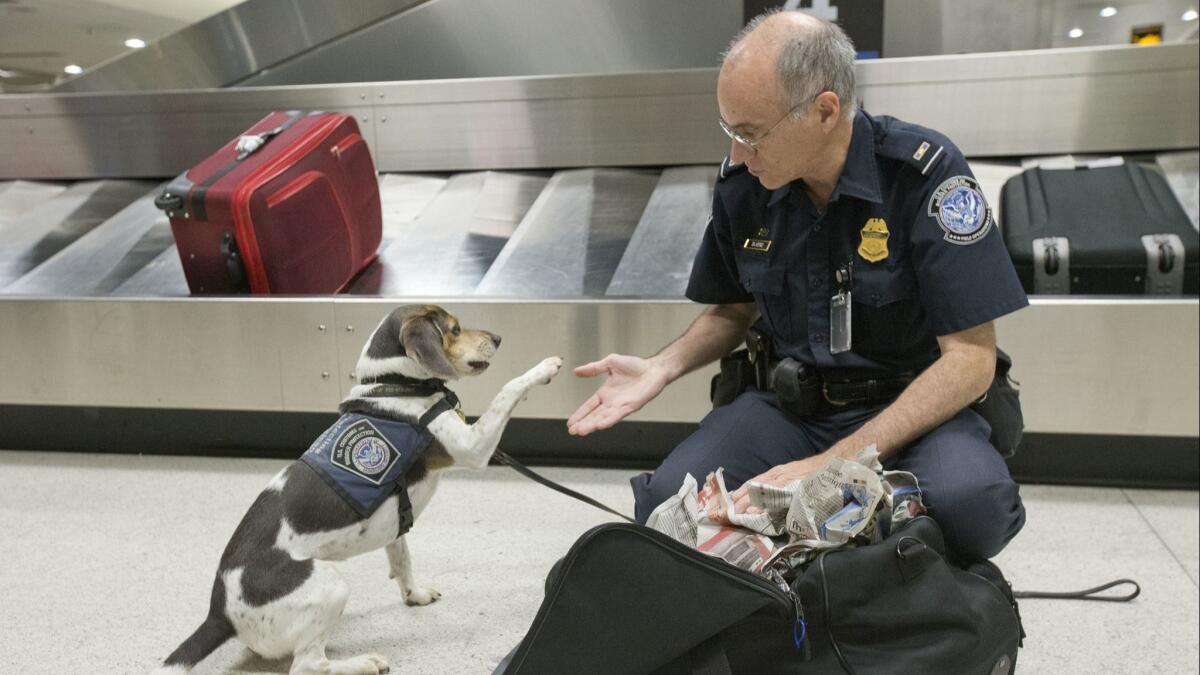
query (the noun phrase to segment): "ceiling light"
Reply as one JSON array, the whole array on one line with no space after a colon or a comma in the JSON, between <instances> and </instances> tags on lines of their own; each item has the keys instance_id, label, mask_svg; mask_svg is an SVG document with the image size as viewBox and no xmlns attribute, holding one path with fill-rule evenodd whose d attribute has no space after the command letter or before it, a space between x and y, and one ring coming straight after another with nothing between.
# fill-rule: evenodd
<instances>
[{"instance_id":1,"label":"ceiling light","mask_svg":"<svg viewBox=\"0 0 1200 675\"><path fill-rule=\"evenodd\" d=\"M1083 30L1077 27L1069 30L1068 37L1073 39L1081 37L1083 34Z\"/></svg>"},{"instance_id":2,"label":"ceiling light","mask_svg":"<svg viewBox=\"0 0 1200 675\"><path fill-rule=\"evenodd\" d=\"M125 41L125 46L133 49L137 49L144 48L146 45L145 41L137 38L132 38Z\"/></svg>"},{"instance_id":3,"label":"ceiling light","mask_svg":"<svg viewBox=\"0 0 1200 675\"><path fill-rule=\"evenodd\" d=\"M1188 9L1181 17L1183 21L1195 21L1200 15L1197 11L1193 9Z\"/></svg>"},{"instance_id":4,"label":"ceiling light","mask_svg":"<svg viewBox=\"0 0 1200 675\"><path fill-rule=\"evenodd\" d=\"M1100 16L1106 18L1114 16L1119 12L1115 7L1110 6L1106 6L1100 10Z\"/></svg>"},{"instance_id":5,"label":"ceiling light","mask_svg":"<svg viewBox=\"0 0 1200 675\"><path fill-rule=\"evenodd\" d=\"M83 70L80 66L73 64L68 65L64 68L64 72L73 75L77 75L83 72Z\"/></svg>"}]
</instances>

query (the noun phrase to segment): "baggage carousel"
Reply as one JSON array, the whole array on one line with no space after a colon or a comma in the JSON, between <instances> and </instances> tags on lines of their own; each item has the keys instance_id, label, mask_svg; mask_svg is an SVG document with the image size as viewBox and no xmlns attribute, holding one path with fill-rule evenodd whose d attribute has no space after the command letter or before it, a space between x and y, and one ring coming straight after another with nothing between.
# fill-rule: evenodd
<instances>
[{"instance_id":1,"label":"baggage carousel","mask_svg":"<svg viewBox=\"0 0 1200 675\"><path fill-rule=\"evenodd\" d=\"M135 451L295 453L318 430L353 383L353 366L365 338L392 305L436 301L476 326L504 335L504 347L488 375L456 386L469 414L477 414L503 381L552 353L575 365L615 352L649 355L685 330L699 310L682 296L711 204L712 183L726 144L713 122L715 71L708 69L629 74L502 78L112 94L94 93L0 96L0 192L0 447L102 447ZM1195 222L1197 185L1197 56L1194 44L1145 49L1123 47L887 60L859 64L865 107L938 128L960 144L992 205L1004 181L1032 162L1119 155L1161 170ZM152 203L162 184L272 109L329 109L356 115L377 161L385 234L378 259L343 296L189 297L168 224ZM1014 357L1025 409L1028 449L1014 460L1014 472L1065 482L1175 484L1195 487L1200 429L1200 307L1195 297L1034 296L1031 307L998 321L999 344ZM510 449L540 462L645 465L664 455L707 411L709 368L688 376L624 424L582 440L566 436L563 421L598 383L564 375L522 404L505 442ZM1113 93L1124 99L1168 94L1175 104L1150 111L1134 126ZM929 104L951 89L964 100L957 114ZM1023 111L1032 98L1048 106L1034 124Z\"/></svg>"}]
</instances>

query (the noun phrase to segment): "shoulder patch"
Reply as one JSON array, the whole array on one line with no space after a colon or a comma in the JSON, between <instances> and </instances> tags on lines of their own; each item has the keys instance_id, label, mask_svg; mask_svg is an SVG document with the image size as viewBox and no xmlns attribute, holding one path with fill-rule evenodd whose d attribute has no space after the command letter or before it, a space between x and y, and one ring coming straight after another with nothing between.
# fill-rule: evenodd
<instances>
[{"instance_id":1,"label":"shoulder patch","mask_svg":"<svg viewBox=\"0 0 1200 675\"><path fill-rule=\"evenodd\" d=\"M976 181L969 176L960 175L949 178L943 182L932 192L927 210L927 216L934 217L944 231L944 240L953 244L966 245L975 243L988 234L992 224L992 213Z\"/></svg>"},{"instance_id":2,"label":"shoulder patch","mask_svg":"<svg viewBox=\"0 0 1200 675\"><path fill-rule=\"evenodd\" d=\"M734 164L731 161L730 157L727 156L721 163L719 172L718 181L722 181L731 176L746 170L744 163Z\"/></svg>"}]
</instances>

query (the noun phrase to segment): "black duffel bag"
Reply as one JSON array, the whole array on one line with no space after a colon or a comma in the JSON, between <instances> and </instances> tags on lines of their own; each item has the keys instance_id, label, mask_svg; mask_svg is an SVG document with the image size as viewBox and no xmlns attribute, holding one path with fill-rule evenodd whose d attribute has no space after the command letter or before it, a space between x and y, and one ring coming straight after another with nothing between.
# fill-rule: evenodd
<instances>
[{"instance_id":1,"label":"black duffel bag","mask_svg":"<svg viewBox=\"0 0 1200 675\"><path fill-rule=\"evenodd\" d=\"M523 641L495 673L509 675L765 675L801 673L1004 675L1012 672L1023 633L1010 588L994 564L982 563L963 570L945 561L942 533L933 519L918 516L877 544L826 552L809 564L787 591L761 577L694 550L646 527L619 523L601 525L583 534L548 576L545 598Z\"/></svg>"}]
</instances>

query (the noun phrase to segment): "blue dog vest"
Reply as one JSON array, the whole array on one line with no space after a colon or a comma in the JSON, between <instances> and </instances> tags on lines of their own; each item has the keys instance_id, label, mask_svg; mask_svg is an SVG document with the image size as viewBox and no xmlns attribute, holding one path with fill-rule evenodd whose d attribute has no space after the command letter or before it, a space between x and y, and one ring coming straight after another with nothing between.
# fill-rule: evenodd
<instances>
[{"instance_id":1,"label":"blue dog vest","mask_svg":"<svg viewBox=\"0 0 1200 675\"><path fill-rule=\"evenodd\" d=\"M355 413L341 415L336 423L320 435L300 459L313 468L361 517L368 517L392 494L400 496L401 535L412 525L411 507L403 479L407 471L422 456L434 438L423 424L416 425Z\"/></svg>"}]
</instances>

